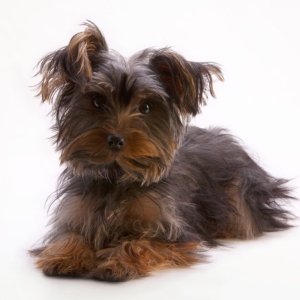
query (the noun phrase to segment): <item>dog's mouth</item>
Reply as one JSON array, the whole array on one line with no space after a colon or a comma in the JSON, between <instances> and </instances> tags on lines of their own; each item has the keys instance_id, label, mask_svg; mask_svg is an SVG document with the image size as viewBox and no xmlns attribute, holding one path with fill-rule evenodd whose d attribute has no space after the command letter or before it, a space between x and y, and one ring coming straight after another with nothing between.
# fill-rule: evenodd
<instances>
[{"instance_id":1,"label":"dog's mouth","mask_svg":"<svg viewBox=\"0 0 300 300\"><path fill-rule=\"evenodd\" d=\"M116 162L112 163L112 164L101 167L100 171L102 176L105 178L107 178L109 180L116 180L121 178L125 173L124 169Z\"/></svg>"}]
</instances>

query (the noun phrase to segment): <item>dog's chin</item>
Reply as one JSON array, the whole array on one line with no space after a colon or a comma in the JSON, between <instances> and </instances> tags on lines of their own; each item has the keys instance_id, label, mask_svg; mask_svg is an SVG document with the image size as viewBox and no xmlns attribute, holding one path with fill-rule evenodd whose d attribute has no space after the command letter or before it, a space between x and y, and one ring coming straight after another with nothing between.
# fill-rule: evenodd
<instances>
[{"instance_id":1,"label":"dog's chin","mask_svg":"<svg viewBox=\"0 0 300 300\"><path fill-rule=\"evenodd\" d=\"M94 177L96 179L103 179L109 182L114 183L122 183L127 184L135 182L146 186L159 181L166 176L169 172L169 168L157 159L152 159L150 164L150 158L148 158L148 163L145 163L145 161L139 161L141 162L131 160L129 163L127 160L119 160L117 159L105 164L100 164L96 162L84 162L80 160L74 160L68 162L68 166L69 170L72 170L73 174L79 176L84 176L86 175Z\"/></svg>"},{"instance_id":2,"label":"dog's chin","mask_svg":"<svg viewBox=\"0 0 300 300\"><path fill-rule=\"evenodd\" d=\"M121 165L116 162L113 163L100 168L100 173L98 173L100 177L111 182L126 183L126 184L135 182L141 185L149 185L152 183L160 181L167 172L167 170L155 164L142 168L138 169L134 169L127 168Z\"/></svg>"},{"instance_id":3,"label":"dog's chin","mask_svg":"<svg viewBox=\"0 0 300 300\"><path fill-rule=\"evenodd\" d=\"M114 162L110 164L105 166L100 167L100 176L110 181L114 181L118 180L119 181L123 178L125 177L126 173L124 169L116 162Z\"/></svg>"}]
</instances>

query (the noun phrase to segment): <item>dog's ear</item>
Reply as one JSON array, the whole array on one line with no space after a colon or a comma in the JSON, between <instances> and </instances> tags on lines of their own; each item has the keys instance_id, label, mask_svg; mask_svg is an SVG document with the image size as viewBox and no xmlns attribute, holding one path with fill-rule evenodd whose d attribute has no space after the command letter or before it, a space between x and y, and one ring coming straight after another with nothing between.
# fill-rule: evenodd
<instances>
[{"instance_id":1,"label":"dog's ear","mask_svg":"<svg viewBox=\"0 0 300 300\"><path fill-rule=\"evenodd\" d=\"M39 66L39 72L42 76L42 80L38 86L39 91L38 96L42 96L42 101L51 100L53 96L61 87L65 87L70 91L77 85L83 88L91 79L93 68L93 62L97 53L100 51L109 51L104 37L96 25L91 22L82 24L87 27L84 31L74 35L67 46L49 54L40 61Z\"/></svg>"},{"instance_id":2,"label":"dog's ear","mask_svg":"<svg viewBox=\"0 0 300 300\"><path fill-rule=\"evenodd\" d=\"M167 92L181 112L186 115L191 115L195 116L200 110L200 105L206 103L207 93L208 91L214 98L215 96L213 88L213 75L222 81L223 77L221 70L217 65L210 63L204 63L190 62L186 60L180 55L166 48L154 52L150 60L150 66L159 77L163 84Z\"/></svg>"}]
</instances>

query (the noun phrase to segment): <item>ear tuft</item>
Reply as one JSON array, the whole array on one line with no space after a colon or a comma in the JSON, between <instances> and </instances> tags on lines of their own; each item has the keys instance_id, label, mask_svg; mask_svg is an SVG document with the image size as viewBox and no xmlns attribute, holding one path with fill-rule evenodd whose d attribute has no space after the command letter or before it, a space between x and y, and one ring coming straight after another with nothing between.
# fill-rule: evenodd
<instances>
[{"instance_id":1,"label":"ear tuft","mask_svg":"<svg viewBox=\"0 0 300 300\"><path fill-rule=\"evenodd\" d=\"M174 103L184 115L195 115L200 112L200 105L206 104L207 92L211 93L211 96L215 97L213 86L213 76L222 81L223 77L221 70L216 64L210 63L204 63L190 62L186 60L180 55L173 51L167 48L165 48L154 52L150 60L150 65L154 71L159 77L167 92Z\"/></svg>"},{"instance_id":2,"label":"ear tuft","mask_svg":"<svg viewBox=\"0 0 300 300\"><path fill-rule=\"evenodd\" d=\"M73 36L67 48L67 62L68 66L73 69L70 71L77 71L77 75L84 78L91 79L92 74L92 70L91 59L100 51L108 51L108 47L104 37L96 25L90 21L82 24L86 27L85 31L77 34Z\"/></svg>"},{"instance_id":3,"label":"ear tuft","mask_svg":"<svg viewBox=\"0 0 300 300\"><path fill-rule=\"evenodd\" d=\"M47 55L39 63L39 74L42 74L42 79L38 87L39 92L37 96L42 96L42 101L51 100L56 92L60 90L64 85L69 90L78 85L83 88L92 79L93 66L93 62L100 51L108 51L108 47L104 37L98 28L94 23L88 21L82 25L87 26L84 31L74 35L67 46Z\"/></svg>"}]
</instances>

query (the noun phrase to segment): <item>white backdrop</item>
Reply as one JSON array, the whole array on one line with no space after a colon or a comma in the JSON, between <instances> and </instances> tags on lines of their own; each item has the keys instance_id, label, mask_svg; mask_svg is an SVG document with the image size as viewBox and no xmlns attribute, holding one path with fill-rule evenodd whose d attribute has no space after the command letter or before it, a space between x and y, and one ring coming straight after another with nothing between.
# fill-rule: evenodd
<instances>
[{"instance_id":1,"label":"white backdrop","mask_svg":"<svg viewBox=\"0 0 300 300\"><path fill-rule=\"evenodd\" d=\"M45 115L50 111L47 104L42 106L39 99L35 98L32 86L38 82L38 78L33 78L35 65L45 54L67 44L71 36L83 29L78 25L88 19L96 23L103 32L110 47L128 57L135 52L147 47L161 47L170 46L191 61L213 61L221 64L225 77L225 83L215 83L217 99L210 99L202 114L192 121L199 126L224 126L244 141L248 148L268 171L279 177L294 178L290 185L296 188L295 194L299 199L300 151L299 133L300 127L300 44L299 40L300 18L300 0L266 1L262 0L194 1L117 1L87 0L17 1L11 0L1 3L0 18L0 77L1 93L0 100L1 144L0 151L1 167L0 234L1 248L0 299L206 299L300 299L300 231L298 227L279 233L266 234L261 238L250 241L231 241L228 248L220 248L210 251L210 263L195 266L188 269L163 271L146 278L125 283L114 284L89 280L47 278L34 268L33 261L25 251L46 232L45 227L49 218L44 204L47 197L55 188L56 180L61 170L57 156L49 140L51 119ZM300 213L299 204L295 203L291 209L298 217Z\"/></svg>"}]
</instances>

